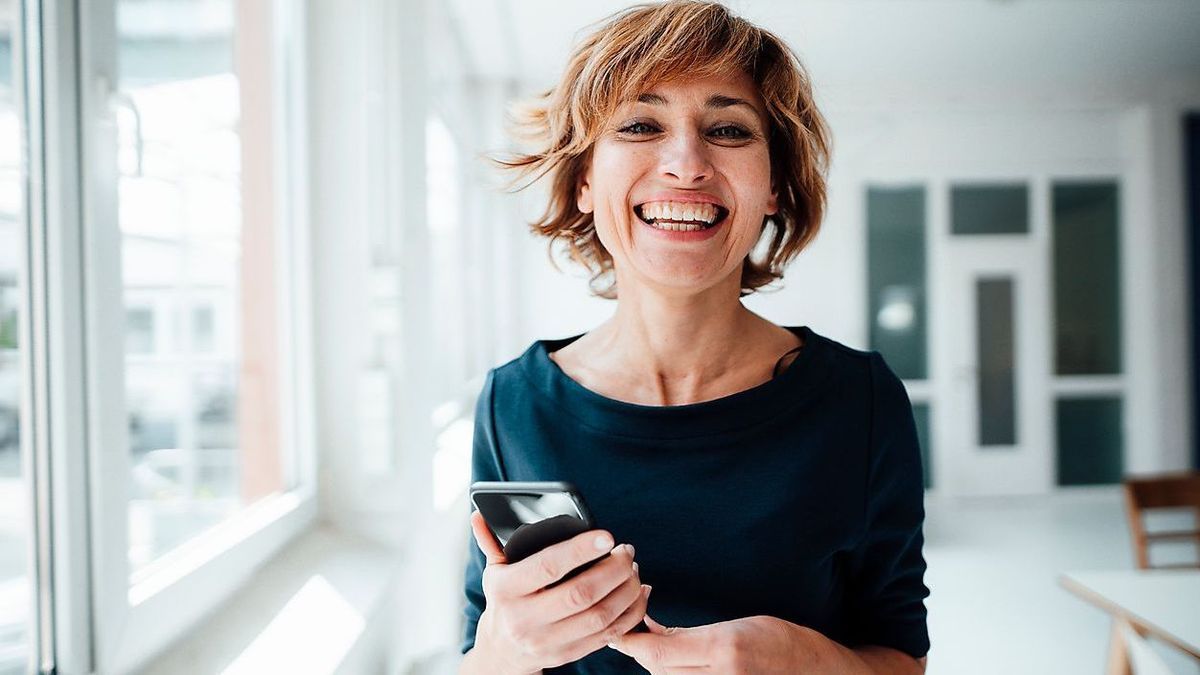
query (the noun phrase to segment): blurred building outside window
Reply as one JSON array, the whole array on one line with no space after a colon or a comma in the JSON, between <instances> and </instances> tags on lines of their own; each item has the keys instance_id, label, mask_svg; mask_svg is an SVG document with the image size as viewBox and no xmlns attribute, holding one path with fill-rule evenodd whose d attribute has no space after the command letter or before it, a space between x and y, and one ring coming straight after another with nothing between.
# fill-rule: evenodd
<instances>
[{"instance_id":1,"label":"blurred building outside window","mask_svg":"<svg viewBox=\"0 0 1200 675\"><path fill-rule=\"evenodd\" d=\"M284 449L280 447L279 311L275 245L279 232L275 205L273 105L270 22L243 26L242 16L261 16L263 12L246 12L233 0L120 0L117 5L119 52L118 196L126 325L126 395L133 477L129 502L129 561L133 573L265 496L284 491Z\"/></svg>"}]
</instances>

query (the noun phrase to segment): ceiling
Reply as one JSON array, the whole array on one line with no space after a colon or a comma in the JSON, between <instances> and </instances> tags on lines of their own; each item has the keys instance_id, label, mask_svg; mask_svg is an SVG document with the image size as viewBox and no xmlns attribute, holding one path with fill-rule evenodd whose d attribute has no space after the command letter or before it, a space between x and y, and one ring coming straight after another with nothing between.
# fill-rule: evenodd
<instances>
[{"instance_id":1,"label":"ceiling","mask_svg":"<svg viewBox=\"0 0 1200 675\"><path fill-rule=\"evenodd\" d=\"M1200 87L1200 0L732 0L726 3L742 16L780 35L797 51L813 77L818 92L882 91L901 88L1019 90L1126 86L1173 80ZM480 77L512 79L525 86L540 88L552 84L566 59L574 37L589 24L631 4L612 0L453 0L452 13L472 67Z\"/></svg>"}]
</instances>

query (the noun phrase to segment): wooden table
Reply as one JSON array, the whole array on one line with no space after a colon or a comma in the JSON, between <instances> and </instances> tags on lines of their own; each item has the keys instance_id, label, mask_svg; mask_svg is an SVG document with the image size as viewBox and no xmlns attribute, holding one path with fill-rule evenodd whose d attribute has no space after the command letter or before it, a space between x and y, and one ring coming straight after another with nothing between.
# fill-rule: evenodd
<instances>
[{"instance_id":1,"label":"wooden table","mask_svg":"<svg viewBox=\"0 0 1200 675\"><path fill-rule=\"evenodd\" d=\"M1058 582L1070 592L1110 614L1114 618L1108 665L1110 675L1131 673L1124 642L1117 629L1121 620L1126 621L1140 634L1157 638L1200 660L1200 570L1133 570L1076 572L1061 574Z\"/></svg>"}]
</instances>

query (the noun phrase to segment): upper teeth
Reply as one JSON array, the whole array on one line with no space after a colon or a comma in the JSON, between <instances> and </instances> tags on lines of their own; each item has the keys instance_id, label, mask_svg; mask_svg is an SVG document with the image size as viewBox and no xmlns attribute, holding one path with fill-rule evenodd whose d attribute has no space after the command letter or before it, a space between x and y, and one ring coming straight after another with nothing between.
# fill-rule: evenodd
<instances>
[{"instance_id":1,"label":"upper teeth","mask_svg":"<svg viewBox=\"0 0 1200 675\"><path fill-rule=\"evenodd\" d=\"M700 222L711 224L715 221L718 215L718 206L708 203L659 201L646 203L641 206L642 218L648 221L662 220Z\"/></svg>"}]
</instances>

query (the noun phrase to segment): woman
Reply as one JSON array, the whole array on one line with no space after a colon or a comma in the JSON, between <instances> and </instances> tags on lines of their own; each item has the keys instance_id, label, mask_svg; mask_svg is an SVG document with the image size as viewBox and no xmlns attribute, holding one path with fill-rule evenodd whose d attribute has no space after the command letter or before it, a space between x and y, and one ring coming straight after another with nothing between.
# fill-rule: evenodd
<instances>
[{"instance_id":1,"label":"woman","mask_svg":"<svg viewBox=\"0 0 1200 675\"><path fill-rule=\"evenodd\" d=\"M617 300L614 316L585 335L535 342L521 357L489 372L476 410L473 480L565 480L576 484L602 527L509 565L477 512L470 520L476 541L466 572L466 629L462 673L683 673L923 673L928 643L925 607L922 474L911 405L902 384L877 353L853 350L803 327L779 327L747 310L739 298L782 276L782 268L815 237L823 211L829 136L801 64L780 40L713 3L676 1L632 8L607 20L577 47L560 82L519 119L537 149L506 163L526 175L551 179L550 206L535 230L566 242L574 258L591 269L595 293ZM576 577L547 589L570 570L611 551L611 556ZM644 618L650 632L628 632Z\"/></svg>"}]
</instances>

